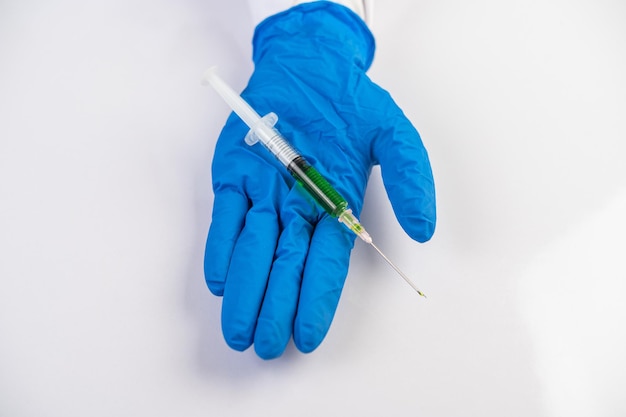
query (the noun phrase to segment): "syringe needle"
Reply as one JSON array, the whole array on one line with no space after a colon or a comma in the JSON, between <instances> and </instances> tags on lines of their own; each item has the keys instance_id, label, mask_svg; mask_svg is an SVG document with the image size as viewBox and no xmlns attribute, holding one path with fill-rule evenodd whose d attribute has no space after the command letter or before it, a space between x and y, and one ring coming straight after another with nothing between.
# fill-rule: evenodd
<instances>
[{"instance_id":1,"label":"syringe needle","mask_svg":"<svg viewBox=\"0 0 626 417\"><path fill-rule=\"evenodd\" d=\"M371 245L383 258L405 281L422 297L427 298L425 294L391 261L373 242L370 242Z\"/></svg>"}]
</instances>

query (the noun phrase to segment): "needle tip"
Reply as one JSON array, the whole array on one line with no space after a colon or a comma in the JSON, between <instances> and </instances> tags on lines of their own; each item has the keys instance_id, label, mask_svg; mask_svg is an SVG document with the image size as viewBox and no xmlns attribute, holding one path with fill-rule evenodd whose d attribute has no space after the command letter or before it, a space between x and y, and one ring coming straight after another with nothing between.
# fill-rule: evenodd
<instances>
[{"instance_id":1,"label":"needle tip","mask_svg":"<svg viewBox=\"0 0 626 417\"><path fill-rule=\"evenodd\" d=\"M427 298L425 294L420 290L417 287L395 264L391 262L389 258L371 241L369 243L383 258L409 285L422 297Z\"/></svg>"}]
</instances>

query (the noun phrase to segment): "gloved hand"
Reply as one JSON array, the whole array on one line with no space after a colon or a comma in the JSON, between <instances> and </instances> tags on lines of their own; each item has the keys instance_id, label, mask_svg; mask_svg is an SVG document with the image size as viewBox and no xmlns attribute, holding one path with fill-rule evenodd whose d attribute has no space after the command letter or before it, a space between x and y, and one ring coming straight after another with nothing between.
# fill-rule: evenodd
<instances>
[{"instance_id":1,"label":"gloved hand","mask_svg":"<svg viewBox=\"0 0 626 417\"><path fill-rule=\"evenodd\" d=\"M410 237L421 242L430 239L435 227L435 205L434 186L428 157L417 132L388 94L369 79L365 73L373 60L374 40L363 21L347 8L328 2L306 3L269 18L258 26L253 39L255 71L242 95L261 116L273 110L279 117L277 128L329 181L347 200L356 214L360 212L368 178L373 165L380 163L384 184L398 220ZM331 324L346 277L354 235L326 213L297 185L284 167L259 144L249 147L243 141L249 128L232 113L217 142L212 170L215 196L212 221L206 246L205 275L210 290L216 295L223 295L222 328L227 344L237 350L245 350L253 344L258 355L266 360L281 355L292 335L297 349L309 353L321 343Z\"/></svg>"}]
</instances>

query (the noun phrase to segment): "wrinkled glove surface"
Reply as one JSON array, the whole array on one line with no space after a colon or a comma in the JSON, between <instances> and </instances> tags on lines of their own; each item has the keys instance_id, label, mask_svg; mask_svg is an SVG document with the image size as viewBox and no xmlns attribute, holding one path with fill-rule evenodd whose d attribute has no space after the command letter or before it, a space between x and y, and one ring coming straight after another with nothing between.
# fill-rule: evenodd
<instances>
[{"instance_id":1,"label":"wrinkled glove surface","mask_svg":"<svg viewBox=\"0 0 626 417\"><path fill-rule=\"evenodd\" d=\"M398 221L413 239L423 242L431 238L435 225L435 201L434 186L428 157L417 132L388 94L369 79L365 73L374 57L374 39L363 21L348 9L329 2L306 3L269 18L257 27L253 41L255 70L242 95L261 116L273 110L279 117L277 128L329 181L346 199L356 215L360 212L369 175L373 165L380 164L384 183ZM213 186L215 195L212 221L206 246L205 275L211 293L222 296L222 329L226 341L233 349L244 350L254 344L257 355L267 360L282 355L292 335L298 350L312 352L325 337L334 315L347 273L354 236L313 201L261 144L250 147L243 142L249 128L232 113L217 142L212 169Z\"/></svg>"}]
</instances>

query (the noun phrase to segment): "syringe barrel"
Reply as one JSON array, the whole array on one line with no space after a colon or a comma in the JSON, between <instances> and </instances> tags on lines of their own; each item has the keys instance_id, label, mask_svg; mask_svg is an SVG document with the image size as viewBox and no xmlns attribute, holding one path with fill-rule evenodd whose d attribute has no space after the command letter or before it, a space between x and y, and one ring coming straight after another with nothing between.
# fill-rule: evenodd
<instances>
[{"instance_id":1,"label":"syringe barrel","mask_svg":"<svg viewBox=\"0 0 626 417\"><path fill-rule=\"evenodd\" d=\"M327 213L336 218L347 209L348 203L315 168L310 165L304 158L300 156L291 162L287 168L292 175L309 193L324 209Z\"/></svg>"},{"instance_id":2,"label":"syringe barrel","mask_svg":"<svg viewBox=\"0 0 626 417\"><path fill-rule=\"evenodd\" d=\"M245 138L245 142L251 146L259 142L286 167L295 159L301 155L287 142L277 129L273 127L277 120L277 116L273 113L269 113L258 121L250 130Z\"/></svg>"},{"instance_id":3,"label":"syringe barrel","mask_svg":"<svg viewBox=\"0 0 626 417\"><path fill-rule=\"evenodd\" d=\"M259 142L283 164L291 174L331 216L337 217L348 208L347 202L316 169L311 166L287 141L274 126L277 121L277 117L274 113L270 113L258 121L251 129L245 139L248 146Z\"/></svg>"}]
</instances>

